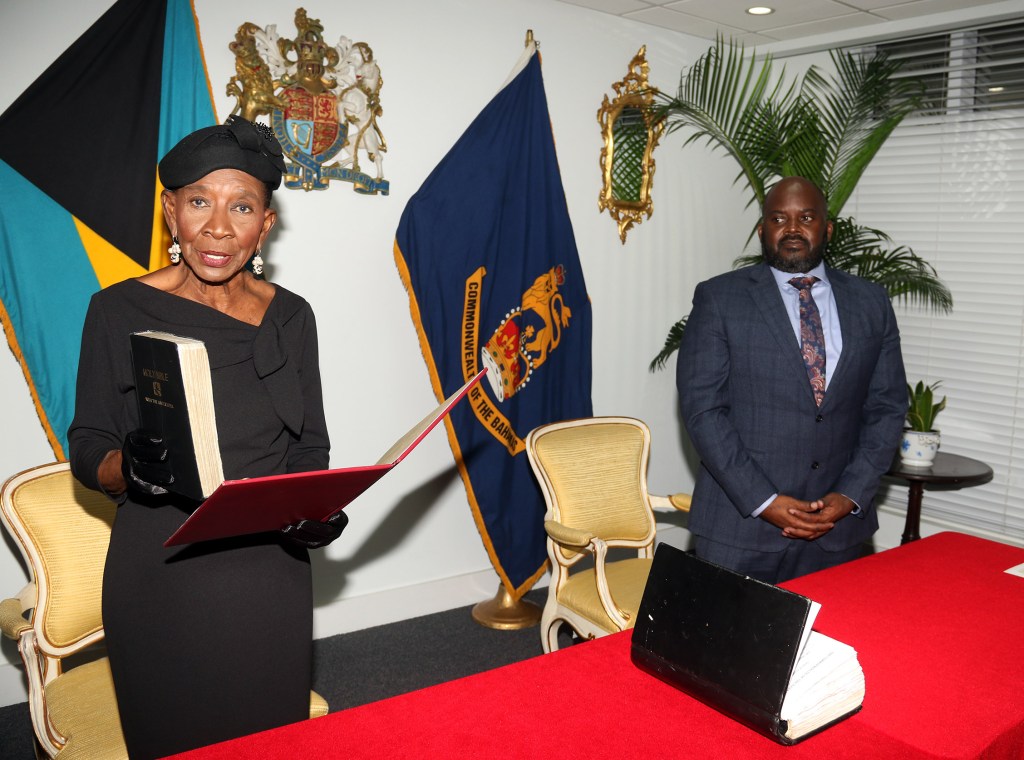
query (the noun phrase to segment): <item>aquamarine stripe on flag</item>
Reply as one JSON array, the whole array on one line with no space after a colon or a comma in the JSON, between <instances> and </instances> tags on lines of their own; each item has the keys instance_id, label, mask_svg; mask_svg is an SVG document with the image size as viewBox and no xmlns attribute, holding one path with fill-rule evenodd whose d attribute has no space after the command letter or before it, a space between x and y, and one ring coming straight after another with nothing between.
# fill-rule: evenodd
<instances>
[{"instance_id":1,"label":"aquamarine stripe on flag","mask_svg":"<svg viewBox=\"0 0 1024 760\"><path fill-rule=\"evenodd\" d=\"M73 416L76 372L82 325L90 295L98 289L97 279L70 214L4 162L0 160L0 259L6 263L0 269L0 299L6 312L4 328L10 345L21 352L24 370L34 379L38 403L46 413L61 449L67 451L66 432ZM15 330L16 326L35 323L40 317L46 320L44 328Z\"/></svg>"},{"instance_id":2,"label":"aquamarine stripe on flag","mask_svg":"<svg viewBox=\"0 0 1024 760\"><path fill-rule=\"evenodd\" d=\"M67 450L66 431L72 419L82 325L91 295L100 288L153 267L154 222L164 231L157 205L157 163L172 145L195 129L213 124L215 117L192 5L189 0L118 0L48 67L0 116L0 311L7 340L22 368L41 423L56 457L63 460ZM85 150L69 153L64 127L70 118Z\"/></svg>"},{"instance_id":3,"label":"aquamarine stripe on flag","mask_svg":"<svg viewBox=\"0 0 1024 760\"><path fill-rule=\"evenodd\" d=\"M162 157L186 135L199 128L216 124L216 117L210 95L209 84L200 46L194 13L190 0L169 0L167 9L161 91L161 113L157 160Z\"/></svg>"}]
</instances>

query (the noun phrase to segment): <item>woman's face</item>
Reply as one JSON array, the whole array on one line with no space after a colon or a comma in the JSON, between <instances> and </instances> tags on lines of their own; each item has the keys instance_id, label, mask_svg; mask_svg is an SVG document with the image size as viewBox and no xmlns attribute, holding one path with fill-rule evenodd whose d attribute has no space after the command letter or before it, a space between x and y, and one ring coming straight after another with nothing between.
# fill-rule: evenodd
<instances>
[{"instance_id":1,"label":"woman's face","mask_svg":"<svg viewBox=\"0 0 1024 760\"><path fill-rule=\"evenodd\" d=\"M241 170L221 169L212 172L192 184L173 191L165 191L162 197L165 218L172 234L178 237L184 263L201 280L211 283L223 283L235 276L260 246L276 221L276 212L264 205L265 187L262 182Z\"/></svg>"}]
</instances>

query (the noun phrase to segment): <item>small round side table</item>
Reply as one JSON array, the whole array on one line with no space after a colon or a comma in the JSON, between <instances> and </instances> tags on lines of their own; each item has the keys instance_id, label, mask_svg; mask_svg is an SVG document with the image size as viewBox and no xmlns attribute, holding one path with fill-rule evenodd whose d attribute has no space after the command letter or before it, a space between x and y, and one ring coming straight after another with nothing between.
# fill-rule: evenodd
<instances>
[{"instance_id":1,"label":"small round side table","mask_svg":"<svg viewBox=\"0 0 1024 760\"><path fill-rule=\"evenodd\" d=\"M931 466L904 465L897 456L886 477L903 480L909 484L908 505L904 531L901 538L902 545L920 538L919 527L924 486L928 485L946 489L955 489L979 485L989 482L993 476L993 469L983 462L968 457L939 451Z\"/></svg>"}]
</instances>

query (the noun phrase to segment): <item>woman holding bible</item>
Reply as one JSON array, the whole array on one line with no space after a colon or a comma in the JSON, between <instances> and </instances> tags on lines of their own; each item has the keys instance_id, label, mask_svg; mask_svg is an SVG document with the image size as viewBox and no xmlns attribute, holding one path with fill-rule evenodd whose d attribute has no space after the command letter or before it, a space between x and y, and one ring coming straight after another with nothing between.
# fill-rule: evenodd
<instances>
[{"instance_id":1,"label":"woman holding bible","mask_svg":"<svg viewBox=\"0 0 1024 760\"><path fill-rule=\"evenodd\" d=\"M78 480L119 502L105 567L102 608L108 653L127 747L131 758L154 758L308 718L311 685L312 593L308 551L339 536L346 518L339 511L337 525L317 524L318 533L306 533L294 525L281 531L170 548L162 545L197 504L174 494L172 467L160 437L141 429L129 338L134 331L159 330L204 341L210 361L217 428L225 478L234 479L328 468L329 444L322 399L315 320L309 304L299 296L254 276L262 271L261 250L278 217L269 203L285 169L281 149L268 128L232 116L226 124L202 129L184 138L159 163L164 216L173 240L170 266L101 290L90 302L83 333L75 415L69 433L71 467Z\"/></svg>"}]
</instances>

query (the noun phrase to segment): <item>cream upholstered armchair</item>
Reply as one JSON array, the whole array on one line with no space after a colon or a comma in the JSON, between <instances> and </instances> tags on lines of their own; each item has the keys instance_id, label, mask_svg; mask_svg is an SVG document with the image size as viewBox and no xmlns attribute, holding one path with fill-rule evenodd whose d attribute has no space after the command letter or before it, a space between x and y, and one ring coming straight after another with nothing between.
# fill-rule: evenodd
<instances>
[{"instance_id":1,"label":"cream upholstered armchair","mask_svg":"<svg viewBox=\"0 0 1024 760\"><path fill-rule=\"evenodd\" d=\"M126 757L108 660L100 652L85 651L102 640L101 595L103 568L116 506L104 496L79 484L65 461L36 467L11 477L0 490L0 518L17 542L29 569L30 581L17 596L0 601L0 629L6 637L16 640L27 672L31 719L38 744L48 757L117 759ZM328 713L328 705L318 694L311 693L311 718ZM68 669L66 659L76 654L82 663Z\"/></svg>"},{"instance_id":2,"label":"cream upholstered armchair","mask_svg":"<svg viewBox=\"0 0 1024 760\"><path fill-rule=\"evenodd\" d=\"M653 508L689 510L690 496L684 493L662 498L648 494L646 478L650 446L650 431L642 421L623 417L596 417L546 424L531 431L526 442L527 455L547 503L545 526L552 576L541 622L542 643L545 653L558 649L558 629L564 621L582 637L593 638L633 627L652 561L656 531ZM637 555L609 561L608 551L620 549L635 549ZM593 567L572 569L589 555L593 557Z\"/></svg>"}]
</instances>

